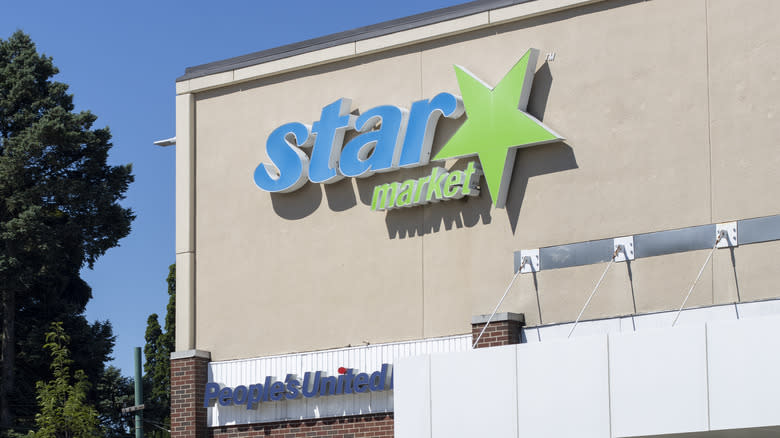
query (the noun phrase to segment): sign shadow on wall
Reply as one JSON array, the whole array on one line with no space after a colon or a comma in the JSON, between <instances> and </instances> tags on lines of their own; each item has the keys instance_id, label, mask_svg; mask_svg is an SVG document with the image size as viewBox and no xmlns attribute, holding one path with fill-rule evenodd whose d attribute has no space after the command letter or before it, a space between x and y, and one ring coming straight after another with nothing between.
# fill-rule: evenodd
<instances>
[{"instance_id":1,"label":"sign shadow on wall","mask_svg":"<svg viewBox=\"0 0 780 438\"><path fill-rule=\"evenodd\" d=\"M299 189L291 193L270 193L271 200L273 208L276 214L285 219L290 220L297 220L305 218L315 212L321 205L323 196L322 191L321 184L306 183Z\"/></svg>"},{"instance_id":2,"label":"sign shadow on wall","mask_svg":"<svg viewBox=\"0 0 780 438\"><path fill-rule=\"evenodd\" d=\"M519 217L529 180L531 177L578 168L572 147L564 142L550 144L527 148L518 150L509 191L505 208L513 234L516 233Z\"/></svg>"},{"instance_id":3,"label":"sign shadow on wall","mask_svg":"<svg viewBox=\"0 0 780 438\"><path fill-rule=\"evenodd\" d=\"M481 223L485 225L492 223L492 214L497 214L500 210L494 209L483 176L480 180L480 195L476 197L465 197L461 199L406 209L396 209L387 211L385 219L389 238L406 238L466 227L473 227ZM531 177L578 168L573 150L568 144L561 142L518 150L516 161L505 209L513 234L516 233L520 212L528 183ZM365 183L365 190L360 188L361 196L370 206L372 185ZM450 169L459 170L465 169L469 159L460 159Z\"/></svg>"},{"instance_id":4,"label":"sign shadow on wall","mask_svg":"<svg viewBox=\"0 0 780 438\"><path fill-rule=\"evenodd\" d=\"M530 177L559 172L578 168L572 147L564 141L534 147L518 149L511 181L510 189L505 208L513 234L516 233L520 212L527 187ZM528 103L527 111L539 120L543 121L553 80L549 62L545 62L535 74Z\"/></svg>"}]
</instances>

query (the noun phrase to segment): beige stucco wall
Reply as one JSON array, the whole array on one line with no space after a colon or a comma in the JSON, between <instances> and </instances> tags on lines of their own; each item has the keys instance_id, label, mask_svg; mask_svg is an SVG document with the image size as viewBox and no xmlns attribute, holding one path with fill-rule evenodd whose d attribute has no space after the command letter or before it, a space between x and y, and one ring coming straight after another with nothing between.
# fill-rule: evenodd
<instances>
[{"instance_id":1,"label":"beige stucco wall","mask_svg":"<svg viewBox=\"0 0 780 438\"><path fill-rule=\"evenodd\" d=\"M780 186L777 115L780 36L772 19L780 15L780 4L771 0L741 2L656 0L647 2L608 1L347 60L195 94L195 219L194 224L195 348L210 351L216 360L447 335L470 332L470 316L490 312L512 277L513 251L740 219L780 213L775 187ZM540 59L529 110L565 137L567 142L519 150L506 209L492 209L487 190L478 198L379 213L368 208L374 184L425 175L429 167L322 185L307 184L295 193L271 195L256 188L251 177L258 162L269 162L264 152L267 135L284 122L316 122L322 107L343 96L353 99L353 109L365 110L381 104L409 105L442 91L459 93L452 65L462 65L493 86L529 47L557 54L551 63ZM643 259L613 267L584 317L592 318L670 309L679 305L708 251L693 252ZM536 277L521 275L500 311L523 312L531 325L574 320L605 265L541 271ZM780 296L771 262L780 252L777 242L738 247L733 262L729 250L718 251L689 304L701 305ZM434 153L462 122L441 121ZM463 167L468 159L446 164Z\"/></svg>"}]
</instances>

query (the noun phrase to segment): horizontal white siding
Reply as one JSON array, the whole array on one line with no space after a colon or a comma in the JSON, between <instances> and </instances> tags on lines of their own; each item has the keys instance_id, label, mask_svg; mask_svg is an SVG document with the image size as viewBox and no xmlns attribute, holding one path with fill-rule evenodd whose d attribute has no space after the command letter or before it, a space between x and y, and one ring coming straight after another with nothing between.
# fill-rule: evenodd
<instances>
[{"instance_id":1,"label":"horizontal white siding","mask_svg":"<svg viewBox=\"0 0 780 438\"><path fill-rule=\"evenodd\" d=\"M471 350L471 334L449 337L355 347L221 362L210 362L208 369L208 380L230 387L263 383L267 375L283 381L287 374L295 374L302 378L307 371L323 371L328 375L337 376L339 367L353 368L358 372L371 372L380 370L383 363L393 364L402 357L436 353L461 352ZM393 411L393 390L360 394L349 394L260 403L253 409L248 409L244 406L216 406L208 408L208 422L210 426L218 426L342 416Z\"/></svg>"}]
</instances>

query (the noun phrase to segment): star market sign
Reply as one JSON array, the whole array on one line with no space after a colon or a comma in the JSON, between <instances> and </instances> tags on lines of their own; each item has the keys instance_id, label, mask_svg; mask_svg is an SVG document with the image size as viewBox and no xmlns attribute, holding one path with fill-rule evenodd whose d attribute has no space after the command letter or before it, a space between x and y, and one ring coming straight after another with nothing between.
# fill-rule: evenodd
<instances>
[{"instance_id":1,"label":"star market sign","mask_svg":"<svg viewBox=\"0 0 780 438\"><path fill-rule=\"evenodd\" d=\"M468 118L434 157L432 161L478 156L480 165L470 162L465 170L447 171L440 167L434 167L430 176L375 186L370 209L383 210L478 195L477 182L483 173L494 205L501 209L505 204L517 148L559 141L563 138L526 112L538 51L530 48L493 89L462 67L455 65L455 72L461 96L443 92L430 99L413 102L410 110L392 105L376 106L357 116L350 114L351 100L343 98L323 107L320 120L309 125L297 122L285 124L274 130L267 139L266 151L273 164L261 163L254 172L254 182L260 189L270 192L288 193L300 188L307 182L329 184L346 177L364 178L377 173L428 165L431 160L431 151L436 125L441 116L455 120L466 114ZM358 134L344 145L344 134L351 129ZM311 148L310 157L302 150Z\"/></svg>"}]
</instances>

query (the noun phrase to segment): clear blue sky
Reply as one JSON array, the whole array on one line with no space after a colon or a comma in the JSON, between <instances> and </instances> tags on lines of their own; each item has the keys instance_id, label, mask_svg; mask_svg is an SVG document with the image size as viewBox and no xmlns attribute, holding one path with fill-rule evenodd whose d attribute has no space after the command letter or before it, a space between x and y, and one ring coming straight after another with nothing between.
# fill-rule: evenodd
<instances>
[{"instance_id":1,"label":"clear blue sky","mask_svg":"<svg viewBox=\"0 0 780 438\"><path fill-rule=\"evenodd\" d=\"M169 265L175 262L174 243L174 148L157 148L151 142L175 136L174 83L187 67L206 63L465 2L461 0L427 0L359 1L355 0L213 1L170 2L166 1L18 1L2 0L0 4L0 39L6 39L18 28L28 33L37 44L38 51L52 57L61 72L56 79L69 84L78 110L89 109L98 116L97 127L109 126L113 134L112 163L133 163L135 180L124 203L136 212L132 233L98 261L93 270L84 269L83 276L93 289L93 298L86 309L89 321L111 320L117 338L113 364L122 369L124 375L133 376L133 346L143 346L147 316L154 313L164 316L167 297L165 280Z\"/></svg>"}]
</instances>

